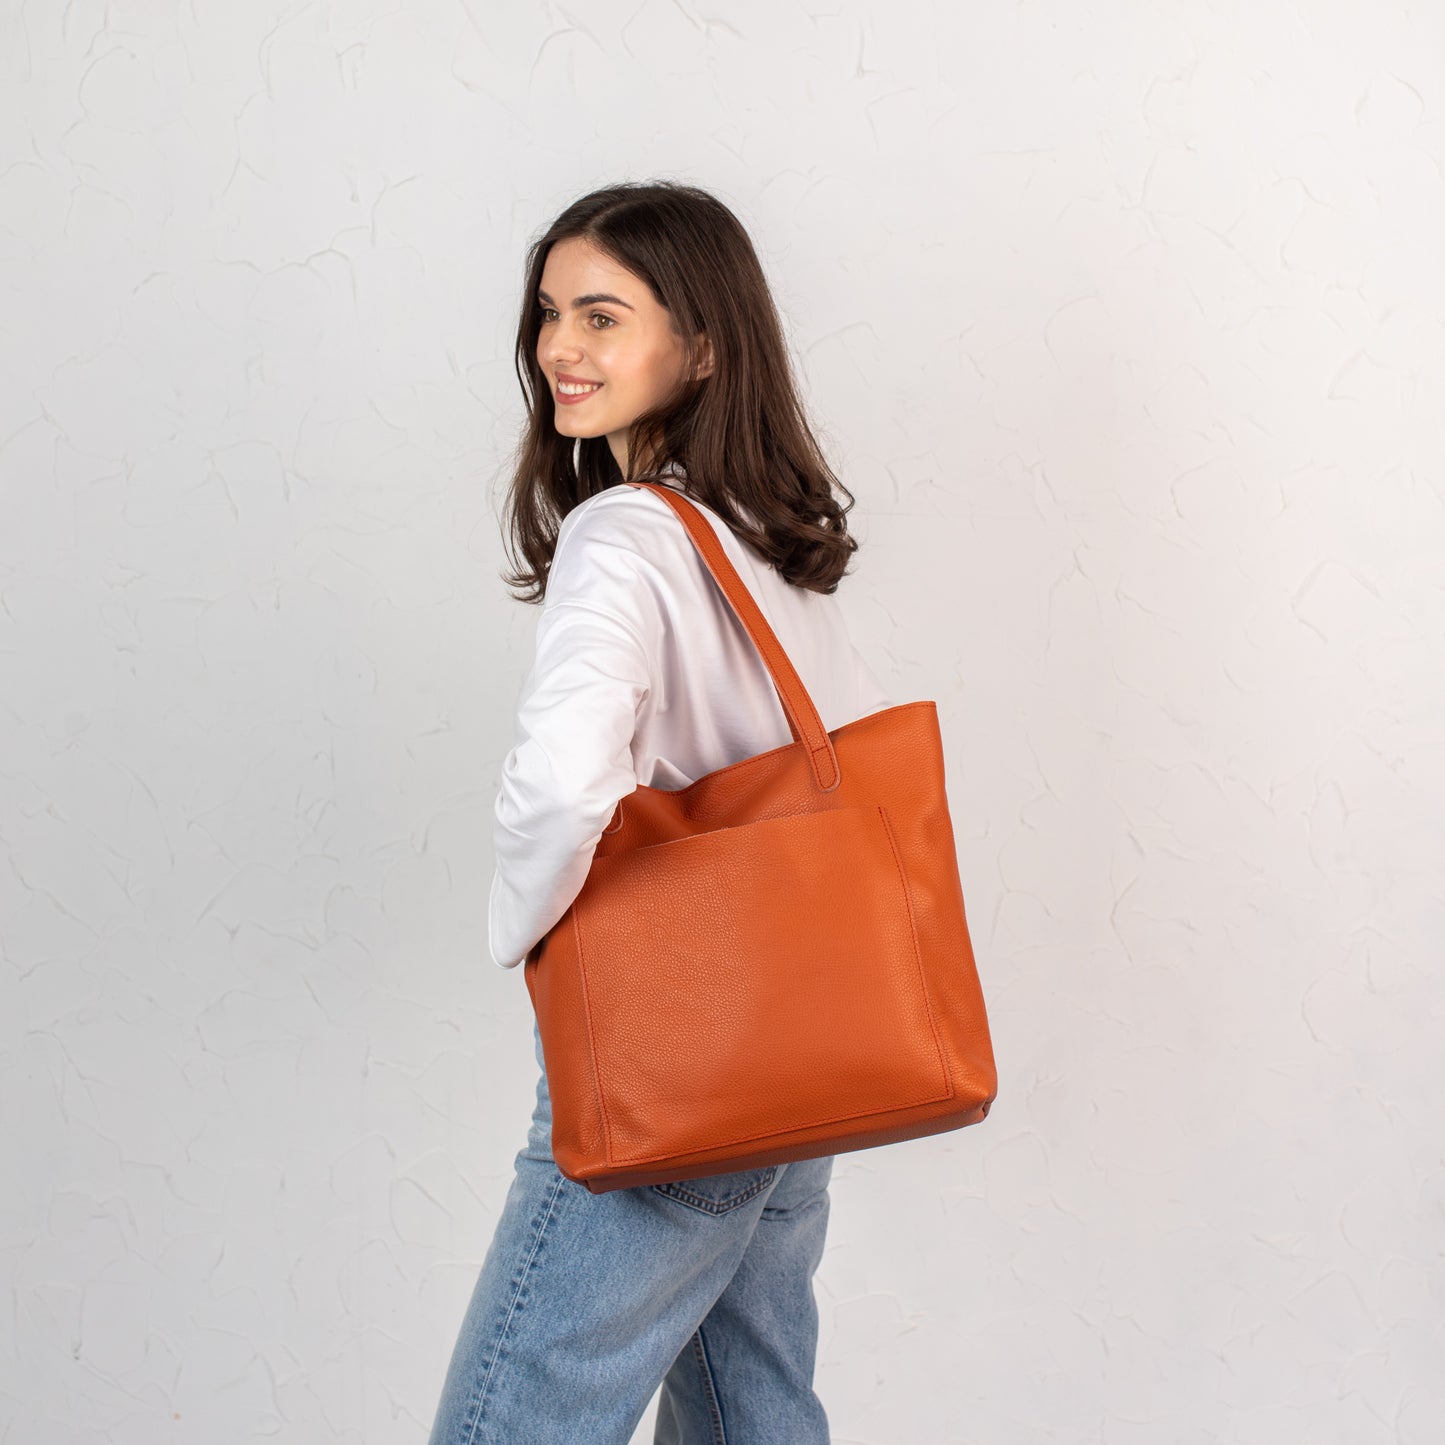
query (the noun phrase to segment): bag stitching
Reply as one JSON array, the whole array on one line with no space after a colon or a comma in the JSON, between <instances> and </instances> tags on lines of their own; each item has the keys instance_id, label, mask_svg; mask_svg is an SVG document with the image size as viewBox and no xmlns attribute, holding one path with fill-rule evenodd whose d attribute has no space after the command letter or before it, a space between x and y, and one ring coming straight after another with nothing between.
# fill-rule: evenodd
<instances>
[{"instance_id":1,"label":"bag stitching","mask_svg":"<svg viewBox=\"0 0 1445 1445\"><path fill-rule=\"evenodd\" d=\"M883 805L876 805L893 852L900 885L902 891L912 939L915 964L930 1026L949 1097L956 1097L956 1090L949 1065L939 1037L922 961L910 889L891 825Z\"/></svg>"},{"instance_id":2,"label":"bag stitching","mask_svg":"<svg viewBox=\"0 0 1445 1445\"><path fill-rule=\"evenodd\" d=\"M587 1028L591 1068L594 1089L602 1125L604 1147L609 1163L613 1162L613 1154L611 1130L606 1108L604 1085L591 1014L587 972L578 912L575 905L572 910L573 929L576 949L584 1012Z\"/></svg>"}]
</instances>

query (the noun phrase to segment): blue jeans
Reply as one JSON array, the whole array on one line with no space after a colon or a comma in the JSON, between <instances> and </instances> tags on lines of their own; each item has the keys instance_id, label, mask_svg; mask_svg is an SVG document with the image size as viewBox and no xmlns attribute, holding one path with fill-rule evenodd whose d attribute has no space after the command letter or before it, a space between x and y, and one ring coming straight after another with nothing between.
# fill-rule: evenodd
<instances>
[{"instance_id":1,"label":"blue jeans","mask_svg":"<svg viewBox=\"0 0 1445 1445\"><path fill-rule=\"evenodd\" d=\"M647 1185L595 1194L560 1173L551 1155L551 1106L536 1021L533 1045L541 1072L531 1127L455 1345L428 1445L627 1445L658 1386L662 1385L654 1445L829 1445L828 1417L812 1386L819 1325L812 1280L823 1253L833 1156L669 1184Z\"/></svg>"}]
</instances>

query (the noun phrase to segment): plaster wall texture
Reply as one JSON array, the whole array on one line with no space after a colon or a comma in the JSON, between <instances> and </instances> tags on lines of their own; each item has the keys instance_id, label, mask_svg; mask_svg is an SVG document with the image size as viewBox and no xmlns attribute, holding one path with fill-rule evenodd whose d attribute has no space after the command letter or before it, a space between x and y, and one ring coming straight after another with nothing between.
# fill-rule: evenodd
<instances>
[{"instance_id":1,"label":"plaster wall texture","mask_svg":"<svg viewBox=\"0 0 1445 1445\"><path fill-rule=\"evenodd\" d=\"M520 975L494 970L484 952L490 808L536 617L503 591L496 501L521 412L509 351L525 244L568 199L605 180L667 175L716 188L757 237L863 550L839 597L893 695L939 701L965 893L1002 1071L996 1112L978 1129L838 1158L817 1379L840 1444L1434 1445L1445 1436L1441 959L1445 928L1445 430L1445 9L1417 3L765 3L111 3L0 4L0 1070L6 1165L0 1173L0 1441L102 1445L250 1441L392 1445L421 1440L532 1102L530 1010Z\"/></svg>"}]
</instances>

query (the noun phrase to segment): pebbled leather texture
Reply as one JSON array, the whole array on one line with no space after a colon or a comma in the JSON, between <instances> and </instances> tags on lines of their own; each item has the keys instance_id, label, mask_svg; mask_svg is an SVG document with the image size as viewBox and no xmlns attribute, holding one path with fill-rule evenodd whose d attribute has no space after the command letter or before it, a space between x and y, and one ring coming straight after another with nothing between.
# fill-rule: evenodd
<instances>
[{"instance_id":1,"label":"pebbled leather texture","mask_svg":"<svg viewBox=\"0 0 1445 1445\"><path fill-rule=\"evenodd\" d=\"M790 660L701 512L671 487L635 482L663 496L679 517L770 670L795 741L730 765L675 791L641 786L619 803L578 897L523 965L553 1098L552 1151L560 1172L594 1192L717 1176L944 1132L983 1120L996 1096L997 1074L957 866L936 705L922 700L885 709L828 732Z\"/></svg>"}]
</instances>

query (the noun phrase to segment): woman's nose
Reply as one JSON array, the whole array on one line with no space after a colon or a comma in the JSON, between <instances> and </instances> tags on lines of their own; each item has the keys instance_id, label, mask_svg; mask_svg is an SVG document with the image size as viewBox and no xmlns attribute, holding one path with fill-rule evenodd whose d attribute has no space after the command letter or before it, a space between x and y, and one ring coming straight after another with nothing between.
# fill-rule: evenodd
<instances>
[{"instance_id":1,"label":"woman's nose","mask_svg":"<svg viewBox=\"0 0 1445 1445\"><path fill-rule=\"evenodd\" d=\"M574 360L580 356L582 349L578 332L563 318L559 318L549 329L543 344L546 356L556 361L565 360Z\"/></svg>"}]
</instances>

